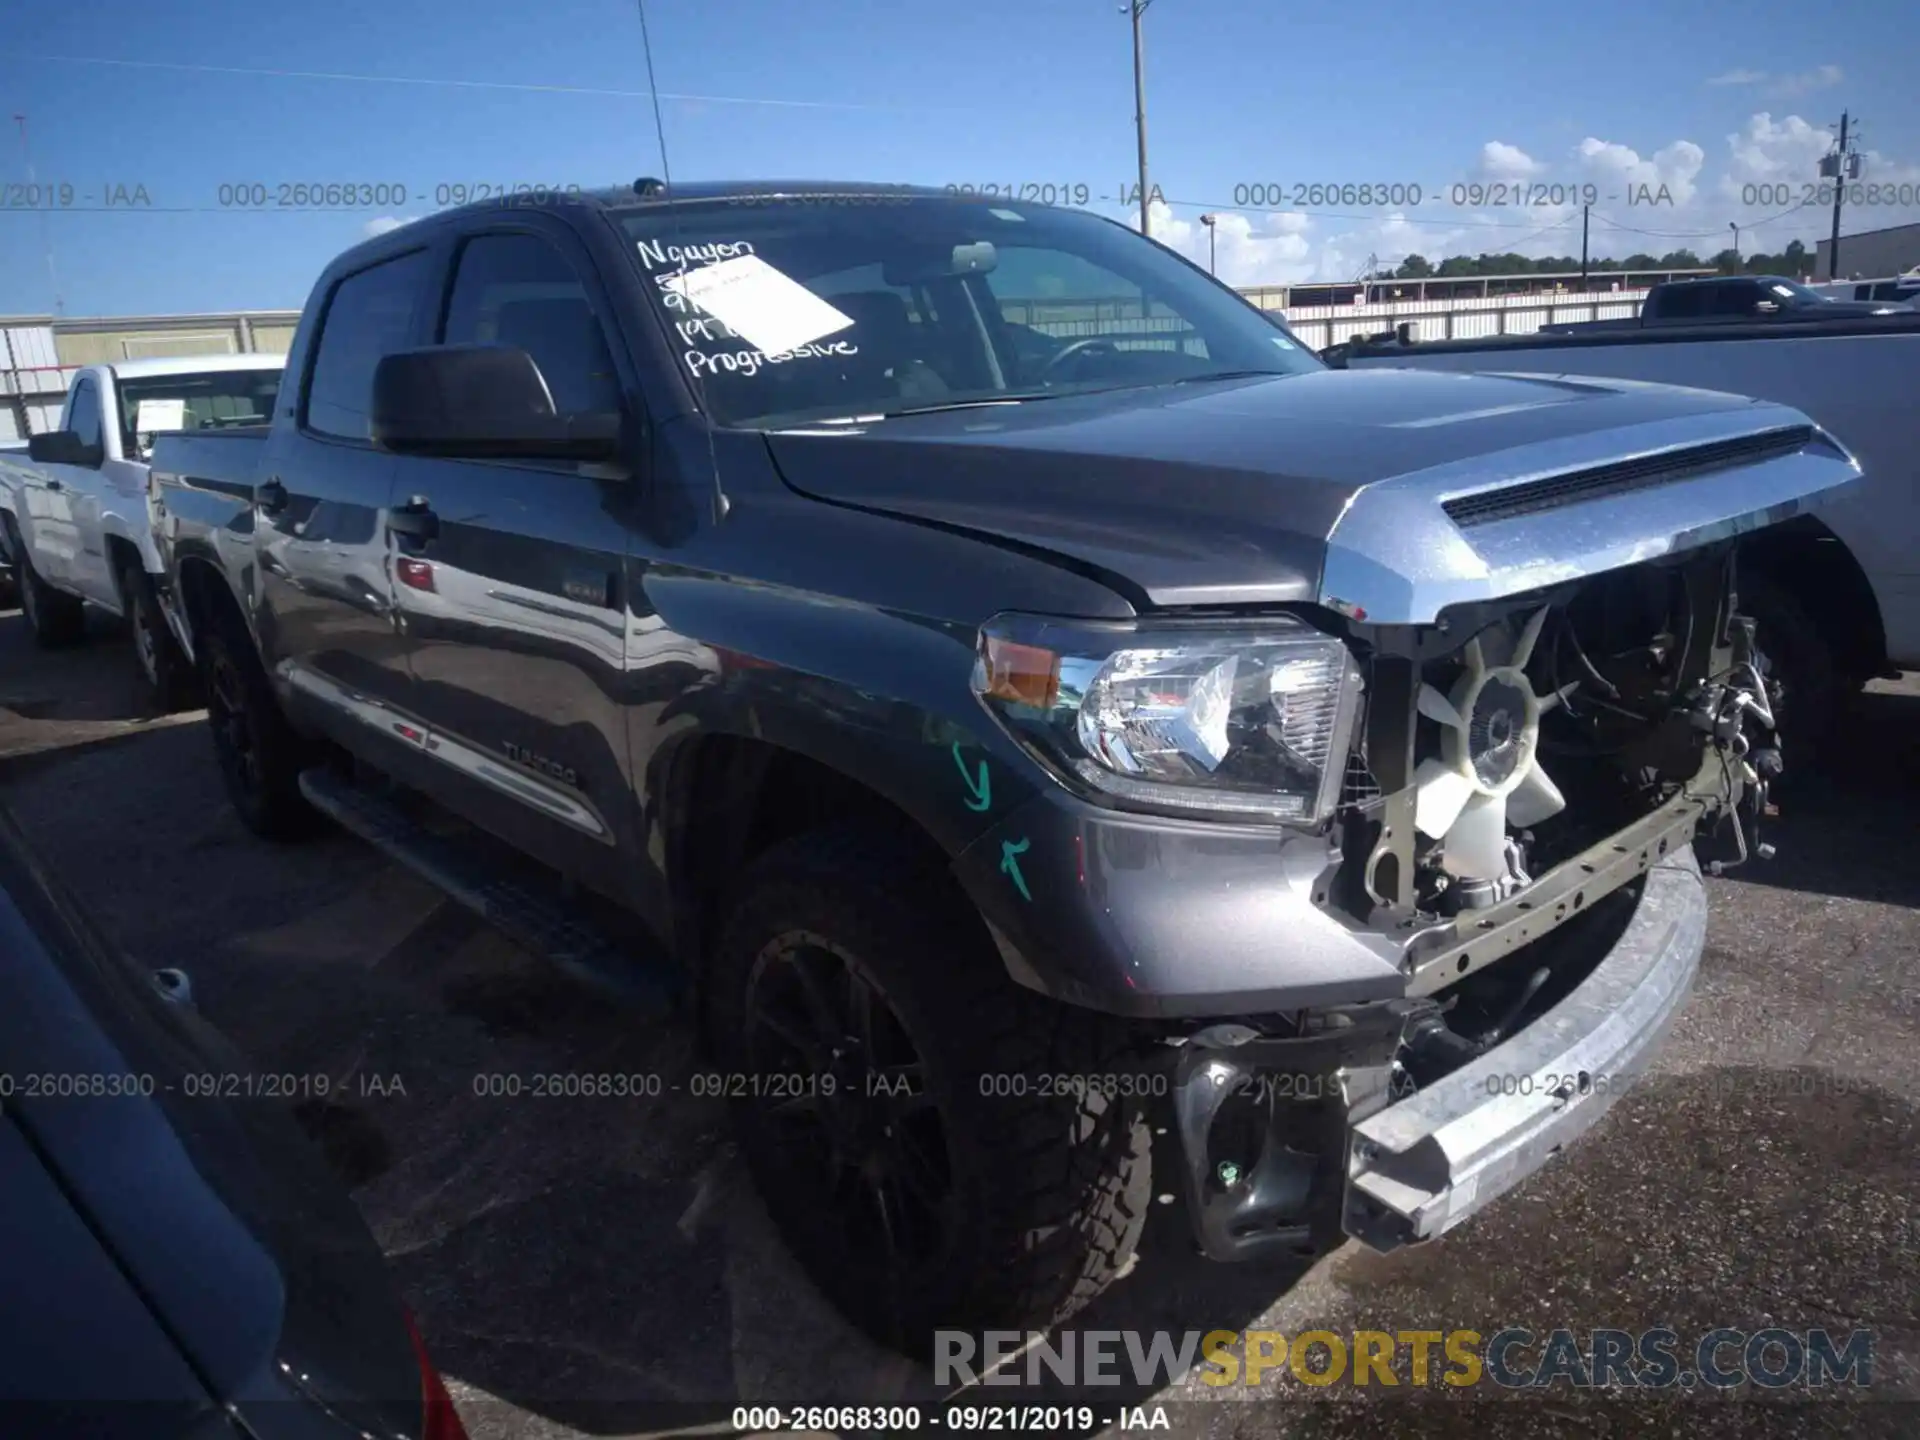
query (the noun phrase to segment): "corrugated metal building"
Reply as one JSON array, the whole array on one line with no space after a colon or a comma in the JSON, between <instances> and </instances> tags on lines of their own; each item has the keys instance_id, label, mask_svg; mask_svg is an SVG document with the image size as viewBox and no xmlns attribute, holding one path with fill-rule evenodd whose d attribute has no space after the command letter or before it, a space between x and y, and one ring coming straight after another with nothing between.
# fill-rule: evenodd
<instances>
[{"instance_id":1,"label":"corrugated metal building","mask_svg":"<svg viewBox=\"0 0 1920 1440\"><path fill-rule=\"evenodd\" d=\"M123 360L185 354L284 353L291 344L299 310L164 316L130 316L74 319L46 316L0 317L0 441L55 429L65 392L75 367Z\"/></svg>"},{"instance_id":2,"label":"corrugated metal building","mask_svg":"<svg viewBox=\"0 0 1920 1440\"><path fill-rule=\"evenodd\" d=\"M67 382L58 360L51 321L37 317L0 319L0 403L0 440L11 440L53 429L57 424Z\"/></svg>"},{"instance_id":3,"label":"corrugated metal building","mask_svg":"<svg viewBox=\"0 0 1920 1440\"><path fill-rule=\"evenodd\" d=\"M1840 255L1842 278L1879 278L1902 274L1920 264L1920 222L1841 236ZM1831 242L1822 239L1817 245L1816 278L1823 281L1835 278L1831 272Z\"/></svg>"}]
</instances>

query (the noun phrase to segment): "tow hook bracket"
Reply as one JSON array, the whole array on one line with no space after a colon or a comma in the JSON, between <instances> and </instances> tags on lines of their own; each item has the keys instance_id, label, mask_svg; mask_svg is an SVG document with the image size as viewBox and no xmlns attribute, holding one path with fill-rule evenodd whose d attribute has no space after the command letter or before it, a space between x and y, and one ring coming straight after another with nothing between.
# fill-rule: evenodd
<instances>
[{"instance_id":1,"label":"tow hook bracket","mask_svg":"<svg viewBox=\"0 0 1920 1440\"><path fill-rule=\"evenodd\" d=\"M1312 1014L1304 1033L1275 1038L1238 1023L1215 1024L1187 1038L1176 1065L1171 1097L1180 1143L1184 1195L1197 1246L1214 1261L1238 1261L1273 1255L1298 1255L1339 1234L1348 1137L1354 1124L1395 1098L1395 1061L1408 1028L1438 1012L1433 1001L1401 999ZM1215 1122L1236 1099L1253 1108L1253 1124L1239 1134L1253 1134L1256 1153L1216 1153Z\"/></svg>"}]
</instances>

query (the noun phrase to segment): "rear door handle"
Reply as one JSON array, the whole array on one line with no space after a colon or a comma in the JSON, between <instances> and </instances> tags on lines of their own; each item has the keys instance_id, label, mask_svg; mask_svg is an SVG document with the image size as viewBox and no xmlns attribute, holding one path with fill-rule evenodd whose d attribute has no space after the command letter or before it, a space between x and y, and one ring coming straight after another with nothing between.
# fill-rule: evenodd
<instances>
[{"instance_id":1,"label":"rear door handle","mask_svg":"<svg viewBox=\"0 0 1920 1440\"><path fill-rule=\"evenodd\" d=\"M262 511L269 514L277 513L285 509L289 503L289 493L278 477L271 477L255 489L255 501Z\"/></svg>"},{"instance_id":2,"label":"rear door handle","mask_svg":"<svg viewBox=\"0 0 1920 1440\"><path fill-rule=\"evenodd\" d=\"M425 543L438 535L438 519L427 497L416 496L390 511L388 524L391 533L416 543Z\"/></svg>"}]
</instances>

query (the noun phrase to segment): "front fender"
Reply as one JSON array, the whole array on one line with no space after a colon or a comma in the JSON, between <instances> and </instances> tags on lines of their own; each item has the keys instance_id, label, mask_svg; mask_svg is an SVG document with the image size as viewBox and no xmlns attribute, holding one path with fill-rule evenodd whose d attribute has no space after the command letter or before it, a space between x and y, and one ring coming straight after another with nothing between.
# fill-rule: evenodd
<instances>
[{"instance_id":1,"label":"front fender","mask_svg":"<svg viewBox=\"0 0 1920 1440\"><path fill-rule=\"evenodd\" d=\"M917 824L951 858L1048 781L981 707L969 688L977 633L971 625L928 620L777 587L688 578L649 585L650 592L697 585L709 679L682 690L654 716L646 793L668 795L688 741L701 737L730 737L758 741L816 762L883 797Z\"/></svg>"},{"instance_id":2,"label":"front fender","mask_svg":"<svg viewBox=\"0 0 1920 1440\"><path fill-rule=\"evenodd\" d=\"M127 513L122 498L114 494L102 508L101 525L104 540L117 540L132 547L139 556L144 571L152 577L164 574L164 566L143 508L137 515Z\"/></svg>"}]
</instances>

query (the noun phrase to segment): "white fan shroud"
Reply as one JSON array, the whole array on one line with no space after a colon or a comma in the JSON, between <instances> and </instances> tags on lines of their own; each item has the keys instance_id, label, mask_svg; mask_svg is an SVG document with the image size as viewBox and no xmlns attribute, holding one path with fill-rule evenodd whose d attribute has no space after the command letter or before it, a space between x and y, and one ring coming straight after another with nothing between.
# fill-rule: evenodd
<instances>
[{"instance_id":1,"label":"white fan shroud","mask_svg":"<svg viewBox=\"0 0 1920 1440\"><path fill-rule=\"evenodd\" d=\"M1501 879L1508 873L1505 849L1508 825L1524 828L1544 820L1565 808L1564 796L1538 763L1537 747L1540 717L1560 702L1560 693L1536 696L1524 672L1545 619L1547 606L1530 617L1507 665L1487 667L1477 637L1463 651L1465 670L1449 696L1423 683L1418 698L1419 711L1442 727L1442 756L1423 761L1416 770L1416 829L1441 843L1440 863L1449 873L1468 878ZM1476 756L1473 726L1481 722L1480 750ZM1491 762L1492 777L1476 766L1476 760Z\"/></svg>"}]
</instances>

